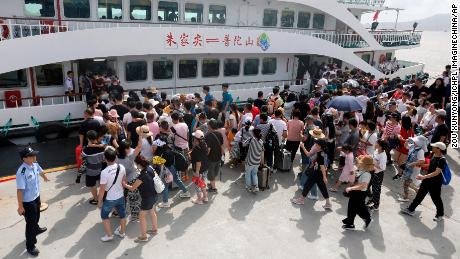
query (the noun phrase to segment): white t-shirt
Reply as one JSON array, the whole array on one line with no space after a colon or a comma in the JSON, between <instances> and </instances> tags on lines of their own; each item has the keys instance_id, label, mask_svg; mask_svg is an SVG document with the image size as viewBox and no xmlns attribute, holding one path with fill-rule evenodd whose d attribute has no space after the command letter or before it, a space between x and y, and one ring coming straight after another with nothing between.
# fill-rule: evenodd
<instances>
[{"instance_id":1,"label":"white t-shirt","mask_svg":"<svg viewBox=\"0 0 460 259\"><path fill-rule=\"evenodd\" d=\"M249 113L244 114L242 117L241 123L244 124L247 120L251 121L251 124L253 120L253 116L251 112L247 112Z\"/></svg>"},{"instance_id":2,"label":"white t-shirt","mask_svg":"<svg viewBox=\"0 0 460 259\"><path fill-rule=\"evenodd\" d=\"M268 123L273 125L273 128L276 130L280 144L282 143L283 136L282 138L282 136L284 131L287 131L287 125L283 120L279 119L270 119Z\"/></svg>"},{"instance_id":3,"label":"white t-shirt","mask_svg":"<svg viewBox=\"0 0 460 259\"><path fill-rule=\"evenodd\" d=\"M425 159L424 153L423 149L420 149L417 153L416 158L417 156L417 161L414 162L420 161L424 161ZM417 167L412 167L413 169L413 173L418 174L420 173L421 169L421 167L415 166Z\"/></svg>"},{"instance_id":4,"label":"white t-shirt","mask_svg":"<svg viewBox=\"0 0 460 259\"><path fill-rule=\"evenodd\" d=\"M370 155L374 154L375 149L375 145L378 139L377 133L374 132L370 134L369 132L366 132L363 137L365 141L366 140L371 144L373 144L370 146L366 145L366 152L369 156Z\"/></svg>"},{"instance_id":5,"label":"white t-shirt","mask_svg":"<svg viewBox=\"0 0 460 259\"><path fill-rule=\"evenodd\" d=\"M374 164L376 168L375 169L375 173L378 173L386 170L387 157L385 152L378 153L377 149L375 152L374 150L373 156Z\"/></svg>"},{"instance_id":6,"label":"white t-shirt","mask_svg":"<svg viewBox=\"0 0 460 259\"><path fill-rule=\"evenodd\" d=\"M402 112L407 111L407 108L406 103L401 100L397 100L397 111L400 113L404 113Z\"/></svg>"},{"instance_id":7,"label":"white t-shirt","mask_svg":"<svg viewBox=\"0 0 460 259\"><path fill-rule=\"evenodd\" d=\"M122 120L123 121L123 125L127 125L132 122L132 117L131 112L127 112L129 113L125 113Z\"/></svg>"},{"instance_id":8,"label":"white t-shirt","mask_svg":"<svg viewBox=\"0 0 460 259\"><path fill-rule=\"evenodd\" d=\"M146 138L143 138L142 141L141 149L140 154L141 155L148 161L152 161L154 155L153 152L152 147Z\"/></svg>"},{"instance_id":9,"label":"white t-shirt","mask_svg":"<svg viewBox=\"0 0 460 259\"><path fill-rule=\"evenodd\" d=\"M74 88L72 78L67 77L65 81L65 91L70 91L74 90Z\"/></svg>"},{"instance_id":10,"label":"white t-shirt","mask_svg":"<svg viewBox=\"0 0 460 259\"><path fill-rule=\"evenodd\" d=\"M115 164L107 166L104 170L102 170L100 178L100 184L104 184L106 185L105 190L109 190L106 197L107 200L117 200L123 197L124 196L122 183L123 179L126 175L125 169L123 165L120 165L119 175L118 176L117 180L113 186L112 188L112 184L115 178L118 164L115 163Z\"/></svg>"}]
</instances>

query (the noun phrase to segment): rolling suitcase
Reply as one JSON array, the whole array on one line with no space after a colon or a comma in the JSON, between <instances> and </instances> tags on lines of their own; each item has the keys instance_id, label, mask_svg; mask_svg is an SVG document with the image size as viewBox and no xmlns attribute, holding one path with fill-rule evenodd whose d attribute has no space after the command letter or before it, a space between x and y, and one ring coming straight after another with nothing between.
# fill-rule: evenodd
<instances>
[{"instance_id":1,"label":"rolling suitcase","mask_svg":"<svg viewBox=\"0 0 460 259\"><path fill-rule=\"evenodd\" d=\"M269 183L268 185L269 177L269 169L266 167L259 167L259 169L257 173L258 179L258 186L260 190L270 189L269 188Z\"/></svg>"},{"instance_id":2,"label":"rolling suitcase","mask_svg":"<svg viewBox=\"0 0 460 259\"><path fill-rule=\"evenodd\" d=\"M283 171L290 171L291 167L291 152L287 151L286 149L282 149L279 153L279 154L280 155L275 158L278 159L277 168L278 170Z\"/></svg>"}]
</instances>

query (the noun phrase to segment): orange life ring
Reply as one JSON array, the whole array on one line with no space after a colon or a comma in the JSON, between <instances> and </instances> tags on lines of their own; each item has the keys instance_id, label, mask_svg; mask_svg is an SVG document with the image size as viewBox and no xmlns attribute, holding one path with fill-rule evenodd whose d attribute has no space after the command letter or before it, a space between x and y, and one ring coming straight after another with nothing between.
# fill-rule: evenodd
<instances>
[{"instance_id":1,"label":"orange life ring","mask_svg":"<svg viewBox=\"0 0 460 259\"><path fill-rule=\"evenodd\" d=\"M386 61L386 57L385 54L381 54L379 61L381 65L382 64Z\"/></svg>"},{"instance_id":2,"label":"orange life ring","mask_svg":"<svg viewBox=\"0 0 460 259\"><path fill-rule=\"evenodd\" d=\"M0 36L0 40L8 39L10 34L9 28L4 22L4 20L0 20L0 25L2 26L0 26L2 30Z\"/></svg>"}]
</instances>

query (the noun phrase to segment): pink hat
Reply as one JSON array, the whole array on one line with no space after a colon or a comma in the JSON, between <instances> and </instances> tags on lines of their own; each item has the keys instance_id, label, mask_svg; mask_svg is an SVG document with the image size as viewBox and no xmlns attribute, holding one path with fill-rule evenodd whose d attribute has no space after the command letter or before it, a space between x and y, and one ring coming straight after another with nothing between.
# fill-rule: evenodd
<instances>
[{"instance_id":1,"label":"pink hat","mask_svg":"<svg viewBox=\"0 0 460 259\"><path fill-rule=\"evenodd\" d=\"M202 139L204 138L204 134L201 130L197 130L193 133L192 134L193 136L198 139Z\"/></svg>"},{"instance_id":2,"label":"pink hat","mask_svg":"<svg viewBox=\"0 0 460 259\"><path fill-rule=\"evenodd\" d=\"M119 118L120 116L118 114L117 110L113 109L111 109L108 113L110 117L115 118Z\"/></svg>"}]
</instances>

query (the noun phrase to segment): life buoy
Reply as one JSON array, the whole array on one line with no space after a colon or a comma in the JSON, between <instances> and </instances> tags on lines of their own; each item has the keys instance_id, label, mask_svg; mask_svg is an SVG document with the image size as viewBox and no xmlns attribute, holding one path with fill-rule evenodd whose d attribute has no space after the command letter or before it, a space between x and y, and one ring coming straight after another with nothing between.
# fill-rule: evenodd
<instances>
[{"instance_id":1,"label":"life buoy","mask_svg":"<svg viewBox=\"0 0 460 259\"><path fill-rule=\"evenodd\" d=\"M382 64L386 61L386 57L385 54L381 54L379 61L381 65Z\"/></svg>"},{"instance_id":2,"label":"life buoy","mask_svg":"<svg viewBox=\"0 0 460 259\"><path fill-rule=\"evenodd\" d=\"M1 31L0 36L0 40L4 40L9 38L10 32L8 25L5 24L4 20L0 20L0 25Z\"/></svg>"}]
</instances>

